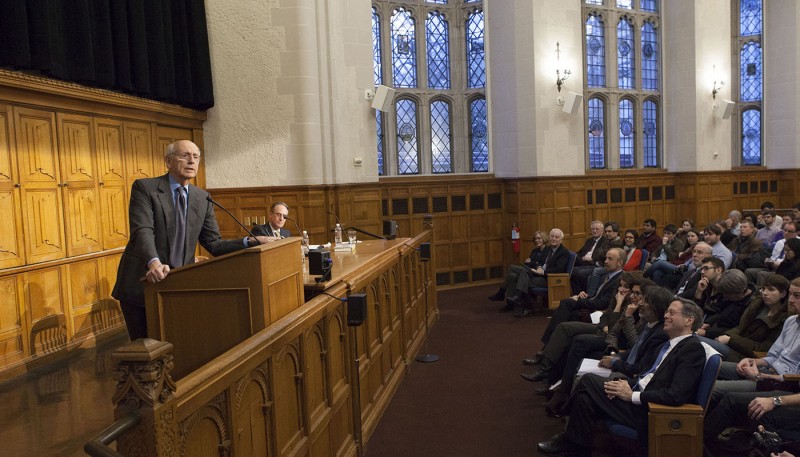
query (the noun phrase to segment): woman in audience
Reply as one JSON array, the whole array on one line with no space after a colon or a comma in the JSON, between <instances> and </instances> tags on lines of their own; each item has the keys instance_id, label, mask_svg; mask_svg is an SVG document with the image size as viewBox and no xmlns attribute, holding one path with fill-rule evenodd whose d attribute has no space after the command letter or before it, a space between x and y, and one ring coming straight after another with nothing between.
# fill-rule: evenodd
<instances>
[{"instance_id":1,"label":"woman in audience","mask_svg":"<svg viewBox=\"0 0 800 457\"><path fill-rule=\"evenodd\" d=\"M694 231L694 221L690 219L684 219L682 222L680 227L678 227L676 233L675 232L676 237L684 241L684 244L688 243L687 239L687 235L689 231Z\"/></svg>"},{"instance_id":2,"label":"woman in audience","mask_svg":"<svg viewBox=\"0 0 800 457\"><path fill-rule=\"evenodd\" d=\"M726 361L737 362L745 358L757 358L755 351L764 352L770 348L782 331L783 324L788 315L786 301L790 282L785 278L777 274L772 274L767 277L757 296L752 300L742 315L738 326L717 337L715 342L722 343L714 346L724 357Z\"/></svg>"},{"instance_id":3,"label":"woman in audience","mask_svg":"<svg viewBox=\"0 0 800 457\"><path fill-rule=\"evenodd\" d=\"M642 250L636 247L635 243L638 237L638 233L635 229L630 229L625 232L623 249L624 249L627 255L627 259L622 271L634 271L640 269L642 258Z\"/></svg>"},{"instance_id":4,"label":"woman in audience","mask_svg":"<svg viewBox=\"0 0 800 457\"><path fill-rule=\"evenodd\" d=\"M800 239L796 238L786 240L784 247L784 259L778 267L776 273L784 277L790 281L800 275Z\"/></svg>"},{"instance_id":5,"label":"woman in audience","mask_svg":"<svg viewBox=\"0 0 800 457\"><path fill-rule=\"evenodd\" d=\"M692 228L685 231L685 235L687 247L681 252L671 261L666 261L660 260L655 262L645 272L644 276L654 280L659 285L666 286L664 277L678 270L681 265L686 264L687 269L692 260L692 251L697 242L700 241L700 236L697 230Z\"/></svg>"}]
</instances>

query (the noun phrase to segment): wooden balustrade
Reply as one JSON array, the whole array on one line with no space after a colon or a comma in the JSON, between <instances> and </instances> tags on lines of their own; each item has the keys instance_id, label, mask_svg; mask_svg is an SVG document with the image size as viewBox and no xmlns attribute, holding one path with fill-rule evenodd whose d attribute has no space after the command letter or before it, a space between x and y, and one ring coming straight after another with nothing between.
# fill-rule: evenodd
<instances>
[{"instance_id":1,"label":"wooden balustrade","mask_svg":"<svg viewBox=\"0 0 800 457\"><path fill-rule=\"evenodd\" d=\"M369 257L364 266L344 272L340 278L334 277L326 290L175 383L170 376L173 365L171 344L150 340L138 340L113 353L118 363L118 387L114 398L116 418L138 410L144 421L118 441L118 449L125 456L347 456L360 455L361 446L368 440L425 337L425 318L434 323L438 315L432 262L420 260L419 244L432 241L432 222L428 217L425 230L415 237L385 242L387 249ZM363 325L347 327L347 304L339 298L356 293L366 294L368 312Z\"/></svg>"}]
</instances>

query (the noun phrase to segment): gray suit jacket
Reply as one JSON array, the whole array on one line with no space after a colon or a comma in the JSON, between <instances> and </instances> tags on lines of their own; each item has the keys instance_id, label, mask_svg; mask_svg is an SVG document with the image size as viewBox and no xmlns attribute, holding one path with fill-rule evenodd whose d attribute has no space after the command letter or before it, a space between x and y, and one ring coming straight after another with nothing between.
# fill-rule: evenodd
<instances>
[{"instance_id":1,"label":"gray suit jacket","mask_svg":"<svg viewBox=\"0 0 800 457\"><path fill-rule=\"evenodd\" d=\"M174 206L168 175L136 180L132 185L129 210L130 237L119 264L116 283L111 295L118 300L144 307L144 284L139 280L147 273L147 263L154 258L158 258L162 264L168 264L170 253L170 235L175 229ZM225 254L244 248L243 240L223 240L220 235L212 204L205 199L209 194L204 190L189 184L184 265L194 262L195 247L198 242L214 256Z\"/></svg>"}]
</instances>

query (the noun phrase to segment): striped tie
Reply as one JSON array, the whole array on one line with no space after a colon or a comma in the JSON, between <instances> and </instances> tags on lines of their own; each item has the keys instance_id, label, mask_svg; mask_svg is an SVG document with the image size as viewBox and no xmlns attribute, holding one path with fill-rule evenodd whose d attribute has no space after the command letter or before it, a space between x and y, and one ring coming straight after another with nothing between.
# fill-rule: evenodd
<instances>
[{"instance_id":1,"label":"striped tie","mask_svg":"<svg viewBox=\"0 0 800 457\"><path fill-rule=\"evenodd\" d=\"M186 234L186 198L185 194L186 190L183 186L179 186L176 190L177 195L175 201L174 209L175 225L175 232L170 245L170 267L179 267L184 265Z\"/></svg>"}]
</instances>

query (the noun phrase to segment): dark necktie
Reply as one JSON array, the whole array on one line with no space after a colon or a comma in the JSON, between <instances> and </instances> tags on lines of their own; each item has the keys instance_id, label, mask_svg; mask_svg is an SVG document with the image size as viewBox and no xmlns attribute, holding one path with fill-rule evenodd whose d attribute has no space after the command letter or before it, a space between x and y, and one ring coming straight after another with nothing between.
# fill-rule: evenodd
<instances>
[{"instance_id":1,"label":"dark necktie","mask_svg":"<svg viewBox=\"0 0 800 457\"><path fill-rule=\"evenodd\" d=\"M600 286L598 288L596 292L591 298L595 298L599 296L604 288L611 278L611 274L607 273L604 277L604 279Z\"/></svg>"},{"instance_id":2,"label":"dark necktie","mask_svg":"<svg viewBox=\"0 0 800 457\"><path fill-rule=\"evenodd\" d=\"M665 354L670 346L670 342L666 341L662 346L656 359L652 366L645 372L640 375L639 378L640 381L646 376L656 371L663 359ZM638 380L636 386L634 390L642 390L639 384Z\"/></svg>"},{"instance_id":3,"label":"dark necktie","mask_svg":"<svg viewBox=\"0 0 800 457\"><path fill-rule=\"evenodd\" d=\"M175 201L174 209L175 227L175 232L170 247L170 265L173 267L179 267L184 265L186 233L186 198L185 194L186 190L183 186L179 186L176 190L177 195Z\"/></svg>"}]
</instances>

